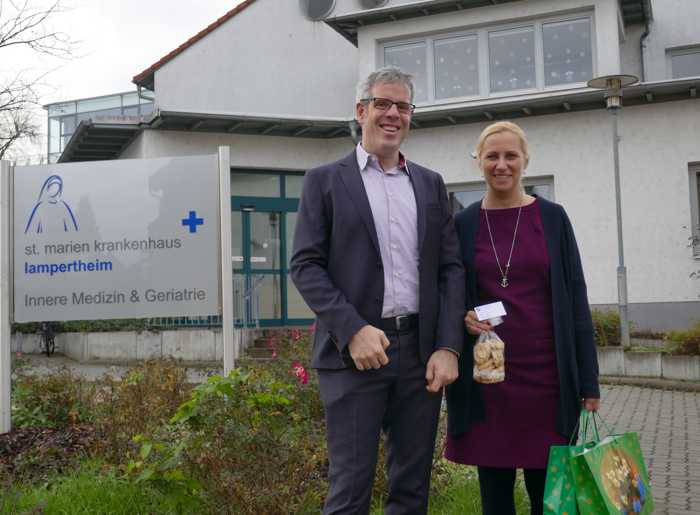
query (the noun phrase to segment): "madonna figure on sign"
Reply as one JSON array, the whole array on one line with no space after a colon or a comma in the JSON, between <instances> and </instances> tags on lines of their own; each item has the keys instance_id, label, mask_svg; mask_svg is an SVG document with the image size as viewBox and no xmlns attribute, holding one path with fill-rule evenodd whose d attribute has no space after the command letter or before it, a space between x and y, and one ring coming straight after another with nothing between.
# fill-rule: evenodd
<instances>
[{"instance_id":1,"label":"madonna figure on sign","mask_svg":"<svg viewBox=\"0 0 700 515\"><path fill-rule=\"evenodd\" d=\"M516 468L522 468L533 514L542 514L548 450L551 445L566 445L575 429L581 406L594 412L599 406L598 366L591 319L581 262L571 223L561 205L525 193L521 184L521 176L529 161L527 140L521 128L511 122L499 122L486 127L479 139L475 155L488 187L483 200L467 207L455 217L466 276L466 331L471 345L482 332L494 330L504 343L505 380L482 385L473 380L473 354L465 351L460 361L459 380L448 388L448 437L446 457L456 463L477 465L484 515L515 515L513 494ZM498 301L503 303L506 313L498 327L477 320L474 307Z\"/></svg>"}]
</instances>

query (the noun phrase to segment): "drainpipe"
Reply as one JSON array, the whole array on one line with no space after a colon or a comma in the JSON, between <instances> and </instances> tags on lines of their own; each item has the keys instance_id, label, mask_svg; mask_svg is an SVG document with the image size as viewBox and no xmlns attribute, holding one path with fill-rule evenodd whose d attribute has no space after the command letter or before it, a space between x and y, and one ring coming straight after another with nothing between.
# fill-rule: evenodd
<instances>
[{"instance_id":1,"label":"drainpipe","mask_svg":"<svg viewBox=\"0 0 700 515\"><path fill-rule=\"evenodd\" d=\"M649 18L651 15L651 11L647 12L646 3L644 3L642 8L645 12L644 11L645 21L645 30L640 38L641 71L640 75L641 77L641 82L646 82L645 62L645 58L646 40L650 33L650 22Z\"/></svg>"},{"instance_id":2,"label":"drainpipe","mask_svg":"<svg viewBox=\"0 0 700 515\"><path fill-rule=\"evenodd\" d=\"M348 123L349 128L351 137L354 144L357 145L360 141L360 136L358 131L359 125L357 121L353 119L349 122Z\"/></svg>"}]
</instances>

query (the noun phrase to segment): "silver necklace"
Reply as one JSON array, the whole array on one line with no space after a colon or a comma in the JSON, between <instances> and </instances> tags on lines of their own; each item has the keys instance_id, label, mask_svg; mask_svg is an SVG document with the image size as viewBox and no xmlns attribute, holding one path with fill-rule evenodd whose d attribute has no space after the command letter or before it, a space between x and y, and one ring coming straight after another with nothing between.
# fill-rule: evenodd
<instances>
[{"instance_id":1,"label":"silver necklace","mask_svg":"<svg viewBox=\"0 0 700 515\"><path fill-rule=\"evenodd\" d=\"M484 211L490 240L496 261L501 277L501 287L506 288L509 284L508 279L508 275L517 234L522 207L522 199L521 201L516 220L511 247L507 262L505 266L505 272L502 267L499 260L493 237L488 215L488 210L484 208Z\"/></svg>"}]
</instances>

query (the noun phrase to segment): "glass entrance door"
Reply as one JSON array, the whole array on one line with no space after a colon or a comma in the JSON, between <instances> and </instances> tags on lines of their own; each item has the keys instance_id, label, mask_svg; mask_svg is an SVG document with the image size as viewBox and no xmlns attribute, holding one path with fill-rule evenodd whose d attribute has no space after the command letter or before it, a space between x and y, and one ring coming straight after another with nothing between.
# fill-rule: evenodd
<instances>
[{"instance_id":1,"label":"glass entrance door","mask_svg":"<svg viewBox=\"0 0 700 515\"><path fill-rule=\"evenodd\" d=\"M306 325L311 323L313 316L289 278L289 260L291 256L292 241L296 217L296 212L258 210L252 204L242 204L239 210L232 211L232 263L234 278L234 317L238 326L257 326Z\"/></svg>"}]
</instances>

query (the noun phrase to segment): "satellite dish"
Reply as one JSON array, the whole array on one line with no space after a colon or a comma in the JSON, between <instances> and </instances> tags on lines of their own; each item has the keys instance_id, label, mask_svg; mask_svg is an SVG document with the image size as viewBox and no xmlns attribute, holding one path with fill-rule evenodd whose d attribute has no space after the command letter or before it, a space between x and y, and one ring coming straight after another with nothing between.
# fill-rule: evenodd
<instances>
[{"instance_id":1,"label":"satellite dish","mask_svg":"<svg viewBox=\"0 0 700 515\"><path fill-rule=\"evenodd\" d=\"M365 9L369 9L381 7L387 4L389 0L359 0L361 7Z\"/></svg>"},{"instance_id":2,"label":"satellite dish","mask_svg":"<svg viewBox=\"0 0 700 515\"><path fill-rule=\"evenodd\" d=\"M313 21L318 21L328 16L333 10L335 6L335 0L299 0L300 9L305 17Z\"/></svg>"}]
</instances>

